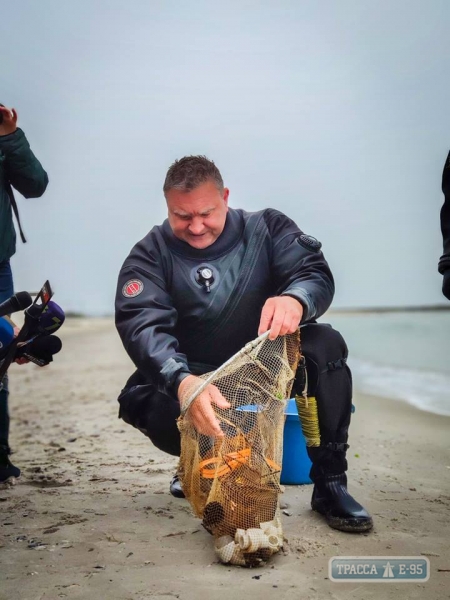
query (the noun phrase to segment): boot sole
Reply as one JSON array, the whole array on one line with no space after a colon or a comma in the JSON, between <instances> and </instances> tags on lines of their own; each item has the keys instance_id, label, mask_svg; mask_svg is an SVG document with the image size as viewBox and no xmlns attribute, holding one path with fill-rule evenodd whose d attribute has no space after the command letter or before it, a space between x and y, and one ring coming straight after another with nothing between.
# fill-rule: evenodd
<instances>
[{"instance_id":1,"label":"boot sole","mask_svg":"<svg viewBox=\"0 0 450 600\"><path fill-rule=\"evenodd\" d=\"M170 494L174 497L180 499L185 499L185 495L183 492L173 491L170 488Z\"/></svg>"},{"instance_id":2,"label":"boot sole","mask_svg":"<svg viewBox=\"0 0 450 600\"><path fill-rule=\"evenodd\" d=\"M176 498L180 499L184 499L185 495L179 483L175 487L171 482L169 489L171 495Z\"/></svg>"},{"instance_id":3,"label":"boot sole","mask_svg":"<svg viewBox=\"0 0 450 600\"><path fill-rule=\"evenodd\" d=\"M8 476L7 478L0 481L0 488L3 486L8 487L16 484L20 476L18 477L14 475L10 475L12 476Z\"/></svg>"},{"instance_id":4,"label":"boot sole","mask_svg":"<svg viewBox=\"0 0 450 600\"><path fill-rule=\"evenodd\" d=\"M359 533L369 531L373 528L373 521L370 517L362 520L359 518L345 518L333 517L327 513L325 509L318 504L312 508L312 510L324 516L328 525L332 528L341 531L351 533Z\"/></svg>"},{"instance_id":5,"label":"boot sole","mask_svg":"<svg viewBox=\"0 0 450 600\"><path fill-rule=\"evenodd\" d=\"M331 528L341 531L351 533L360 533L370 531L373 527L373 522L370 518L370 520L361 521L357 518L353 519L342 519L325 516L328 524Z\"/></svg>"}]
</instances>

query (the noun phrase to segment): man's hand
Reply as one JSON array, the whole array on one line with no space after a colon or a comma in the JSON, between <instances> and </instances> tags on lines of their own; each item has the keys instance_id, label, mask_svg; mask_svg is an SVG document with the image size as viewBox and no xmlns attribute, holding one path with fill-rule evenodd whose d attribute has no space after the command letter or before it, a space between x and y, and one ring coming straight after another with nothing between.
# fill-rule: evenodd
<instances>
[{"instance_id":1,"label":"man's hand","mask_svg":"<svg viewBox=\"0 0 450 600\"><path fill-rule=\"evenodd\" d=\"M262 310L258 334L261 335L270 329L269 339L273 340L280 336L292 333L296 331L300 323L303 313L303 307L299 301L289 296L277 296L267 300Z\"/></svg>"},{"instance_id":2,"label":"man's hand","mask_svg":"<svg viewBox=\"0 0 450 600\"><path fill-rule=\"evenodd\" d=\"M0 136L8 135L16 131L17 127L17 121L18 117L17 113L15 109L10 109L0 104L0 111L3 119L0 125Z\"/></svg>"},{"instance_id":3,"label":"man's hand","mask_svg":"<svg viewBox=\"0 0 450 600\"><path fill-rule=\"evenodd\" d=\"M205 389L191 404L188 410L189 417L193 425L198 432L205 435L213 437L223 437L223 432L220 427L219 422L213 409L212 404L224 409L230 408L230 404L226 400L216 386L210 384ZM178 388L178 397L181 407L184 399L184 401L200 386L203 380L193 375L190 375L183 379Z\"/></svg>"}]
</instances>

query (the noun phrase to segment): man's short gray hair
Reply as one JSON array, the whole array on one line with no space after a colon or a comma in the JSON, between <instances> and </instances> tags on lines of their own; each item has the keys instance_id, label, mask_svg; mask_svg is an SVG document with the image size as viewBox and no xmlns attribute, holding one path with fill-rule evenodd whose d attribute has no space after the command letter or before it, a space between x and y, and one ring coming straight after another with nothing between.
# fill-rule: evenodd
<instances>
[{"instance_id":1,"label":"man's short gray hair","mask_svg":"<svg viewBox=\"0 0 450 600\"><path fill-rule=\"evenodd\" d=\"M223 193L224 187L222 176L213 161L209 160L206 156L199 155L197 156L187 156L175 161L170 167L166 176L163 189L165 195L171 189L176 189L183 192L189 192L210 180L214 183L219 191Z\"/></svg>"}]
</instances>

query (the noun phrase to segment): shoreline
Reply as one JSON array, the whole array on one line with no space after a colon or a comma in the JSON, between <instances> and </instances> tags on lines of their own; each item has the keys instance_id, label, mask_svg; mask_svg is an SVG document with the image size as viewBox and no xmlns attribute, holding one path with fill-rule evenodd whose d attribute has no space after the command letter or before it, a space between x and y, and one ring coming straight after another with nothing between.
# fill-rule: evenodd
<instances>
[{"instance_id":1,"label":"shoreline","mask_svg":"<svg viewBox=\"0 0 450 600\"><path fill-rule=\"evenodd\" d=\"M93 328L97 330L107 329L114 326L113 321L113 317L80 317L68 317L64 325L65 334L77 334ZM353 382L355 394L372 395L389 400L393 402L400 402L421 412L434 415L438 415L442 417L450 417L449 413L438 412L424 406L418 406L412 401L400 395L392 395L379 389L374 393L367 389L366 385L360 383L354 372ZM369 360L361 360L357 356L353 356L353 351L348 362L353 372L355 369L353 363L362 362L375 368L383 367L383 366ZM341 316L351 316L353 313L344 313L328 311L321 319L335 314ZM393 371L400 370L402 367L391 367ZM420 369L413 369L414 372L421 373ZM369 313L354 313L362 316ZM440 376L440 372L436 370L435 375ZM423 372L427 372L426 368Z\"/></svg>"},{"instance_id":2,"label":"shoreline","mask_svg":"<svg viewBox=\"0 0 450 600\"><path fill-rule=\"evenodd\" d=\"M326 315L350 315L369 314L405 312L435 312L450 311L450 303L446 304L432 305L404 306L368 307L340 308L332 308L327 311Z\"/></svg>"},{"instance_id":3,"label":"shoreline","mask_svg":"<svg viewBox=\"0 0 450 600\"><path fill-rule=\"evenodd\" d=\"M331 530L309 506L313 486L286 486L280 501L287 507L283 516L285 548L260 570L218 565L211 537L192 514L188 502L169 496L168 483L177 466L177 459L157 451L143 435L117 418L117 395L134 368L126 356L111 320L81 320L78 325L70 321L61 330L64 349L45 370L31 365L11 368L11 444L15 452L11 459L24 473L16 485L0 487L1 524L0 533L1 586L0 600L71 599L145 600L149 598L195 600L206 598L228 599L231 593L238 599L258 594L261 600L273 599L274 593L287 600L332 598L339 600L418 598L441 599L448 596L450 489L449 420L398 401L356 393L349 442L349 492L373 514L375 531L358 535ZM431 570L429 582L418 584L332 583L328 578L328 560L333 556L429 556Z\"/></svg>"}]
</instances>

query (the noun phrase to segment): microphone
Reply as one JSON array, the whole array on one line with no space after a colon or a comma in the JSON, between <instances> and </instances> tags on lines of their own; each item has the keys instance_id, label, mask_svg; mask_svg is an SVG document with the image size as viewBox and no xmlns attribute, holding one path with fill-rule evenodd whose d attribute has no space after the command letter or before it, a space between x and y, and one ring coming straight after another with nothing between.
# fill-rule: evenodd
<instances>
[{"instance_id":1,"label":"microphone","mask_svg":"<svg viewBox=\"0 0 450 600\"><path fill-rule=\"evenodd\" d=\"M39 366L44 366L53 361L53 355L59 352L62 347L62 342L60 338L54 335L48 335L43 337L39 337L22 346L18 347L15 354L14 359L21 358L25 358L38 365Z\"/></svg>"},{"instance_id":2,"label":"microphone","mask_svg":"<svg viewBox=\"0 0 450 600\"><path fill-rule=\"evenodd\" d=\"M25 292L19 292L11 297L7 300L0 304L0 317L2 317L18 311L24 310L32 304L32 297L28 292L24 291Z\"/></svg>"},{"instance_id":3,"label":"microphone","mask_svg":"<svg viewBox=\"0 0 450 600\"><path fill-rule=\"evenodd\" d=\"M7 349L3 360L0 360L0 389L2 389L4 376L14 358L18 348L25 346L39 337L48 335L62 324L64 317L63 311L58 306L59 313L52 316L56 316L56 320L47 324L44 328L40 329L39 324L39 320L53 296L53 292L48 279L44 284L37 296L34 302L30 304L31 297L25 293L18 294L5 303L0 305L0 318L2 315L2 309L7 315L10 310L20 310L22 305L29 306L25 309L24 316L24 323L17 336L12 341ZM46 364L47 358L41 359L33 357L30 353L30 359L37 364ZM50 350L50 357L60 349L53 346ZM34 331L31 338L29 334ZM28 301L25 305L25 299Z\"/></svg>"},{"instance_id":4,"label":"microphone","mask_svg":"<svg viewBox=\"0 0 450 600\"><path fill-rule=\"evenodd\" d=\"M29 307L25 312L26 320L28 324L27 330L22 342L28 343L40 337L49 335L55 332L61 327L65 320L65 314L62 308L53 301L49 301L44 310L38 305L34 304ZM0 317L0 361L7 355L9 345L14 341L14 331L13 326L7 317Z\"/></svg>"},{"instance_id":5,"label":"microphone","mask_svg":"<svg viewBox=\"0 0 450 600\"><path fill-rule=\"evenodd\" d=\"M29 339L37 336L48 335L57 331L61 327L65 320L65 314L62 308L56 303L50 300L43 311L36 305L34 309L31 306L26 312L28 313L30 326L27 335ZM36 316L32 313L36 312Z\"/></svg>"}]
</instances>

